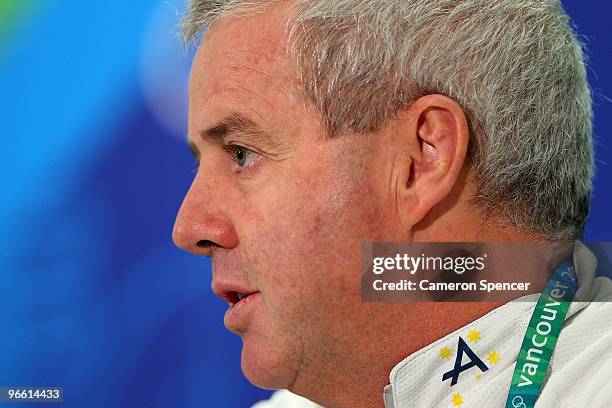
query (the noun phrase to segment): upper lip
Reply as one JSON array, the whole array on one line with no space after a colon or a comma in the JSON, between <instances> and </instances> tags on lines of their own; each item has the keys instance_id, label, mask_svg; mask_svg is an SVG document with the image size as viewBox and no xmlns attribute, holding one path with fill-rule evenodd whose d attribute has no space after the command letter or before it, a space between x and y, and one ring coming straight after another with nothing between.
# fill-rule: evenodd
<instances>
[{"instance_id":1,"label":"upper lip","mask_svg":"<svg viewBox=\"0 0 612 408\"><path fill-rule=\"evenodd\" d=\"M217 280L213 280L212 285L212 290L217 296L233 305L243 298L251 294L258 292L258 290L252 288L245 284L238 282L224 281L219 279Z\"/></svg>"}]
</instances>

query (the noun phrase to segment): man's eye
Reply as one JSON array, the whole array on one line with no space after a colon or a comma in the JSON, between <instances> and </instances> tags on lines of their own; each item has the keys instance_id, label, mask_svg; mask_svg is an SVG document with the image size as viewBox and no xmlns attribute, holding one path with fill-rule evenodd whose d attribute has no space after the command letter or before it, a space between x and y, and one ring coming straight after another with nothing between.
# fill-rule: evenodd
<instances>
[{"instance_id":1,"label":"man's eye","mask_svg":"<svg viewBox=\"0 0 612 408\"><path fill-rule=\"evenodd\" d=\"M229 146L228 149L233 159L239 167L243 168L248 167L253 164L253 163L256 158L257 153L250 150L241 146Z\"/></svg>"}]
</instances>

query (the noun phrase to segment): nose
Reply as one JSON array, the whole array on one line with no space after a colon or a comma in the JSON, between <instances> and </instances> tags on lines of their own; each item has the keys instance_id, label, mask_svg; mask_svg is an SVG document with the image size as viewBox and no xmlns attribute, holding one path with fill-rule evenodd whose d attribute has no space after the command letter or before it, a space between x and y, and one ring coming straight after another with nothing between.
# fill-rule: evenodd
<instances>
[{"instance_id":1,"label":"nose","mask_svg":"<svg viewBox=\"0 0 612 408\"><path fill-rule=\"evenodd\" d=\"M238 241L234 227L226 212L227 208L221 205L222 201L214 198L211 189L204 185L199 185L194 181L183 201L175 222L173 232L173 240L176 246L191 253L198 255L211 256L216 248L223 248L230 249L236 246Z\"/></svg>"}]
</instances>

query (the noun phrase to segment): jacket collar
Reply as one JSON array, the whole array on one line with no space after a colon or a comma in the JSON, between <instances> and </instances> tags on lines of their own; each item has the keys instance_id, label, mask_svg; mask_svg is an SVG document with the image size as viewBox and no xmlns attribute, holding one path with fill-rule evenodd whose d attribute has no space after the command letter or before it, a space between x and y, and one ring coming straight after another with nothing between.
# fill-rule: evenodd
<instances>
[{"instance_id":1,"label":"jacket collar","mask_svg":"<svg viewBox=\"0 0 612 408\"><path fill-rule=\"evenodd\" d=\"M469 400L471 396L478 396L477 390L486 387L495 387L505 400L522 340L539 295L533 294L509 302L407 357L395 366L390 373L390 384L384 390L385 408L424 407L450 407L483 406L477 402ZM593 295L591 289L597 264L596 258L584 244L576 242L573 252L573 259L578 281L578 290L565 318L566 320L584 308ZM458 353L462 355L458 371L455 366Z\"/></svg>"}]
</instances>

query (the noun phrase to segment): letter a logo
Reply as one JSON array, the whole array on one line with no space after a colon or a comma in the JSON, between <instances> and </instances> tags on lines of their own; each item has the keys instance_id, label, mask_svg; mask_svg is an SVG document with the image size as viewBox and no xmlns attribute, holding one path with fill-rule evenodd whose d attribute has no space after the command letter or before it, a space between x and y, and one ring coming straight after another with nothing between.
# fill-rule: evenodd
<instances>
[{"instance_id":1,"label":"letter a logo","mask_svg":"<svg viewBox=\"0 0 612 408\"><path fill-rule=\"evenodd\" d=\"M477 365L483 373L489 369L480 358L474 353L463 339L459 336L458 349L453 369L443 374L442 381L446 381L447 379L452 378L451 385L452 386L456 384L461 373ZM462 360L464 353L471 359L466 365L462 365Z\"/></svg>"}]
</instances>

